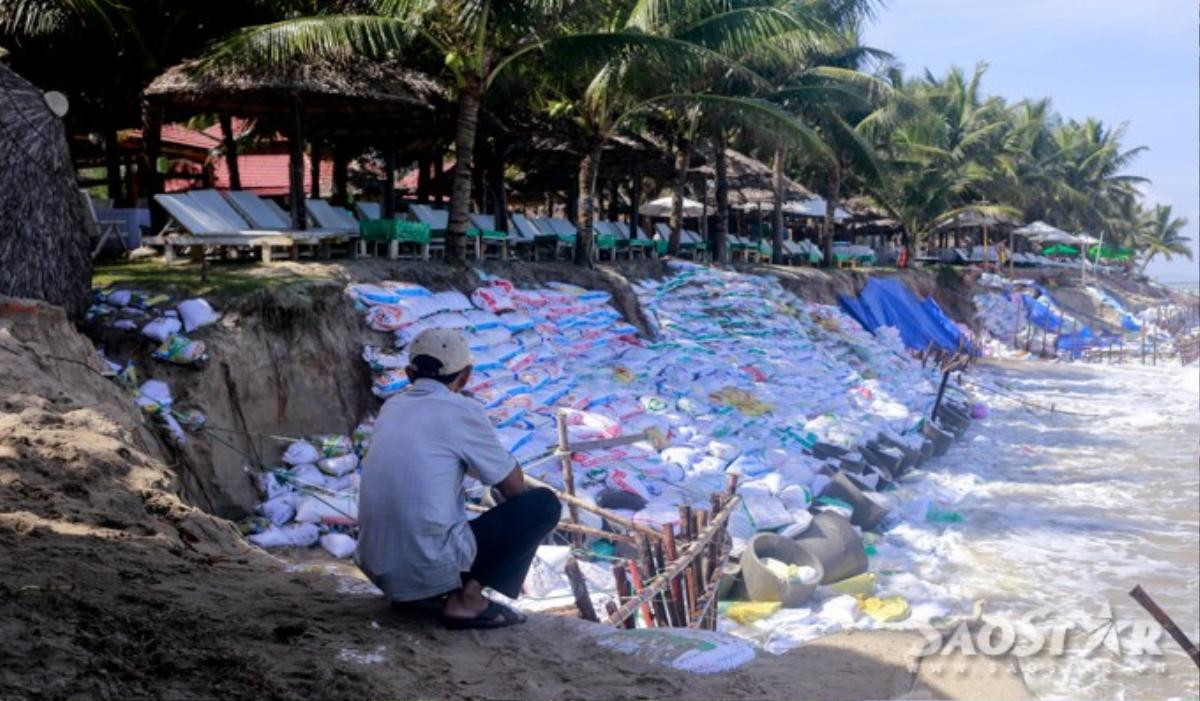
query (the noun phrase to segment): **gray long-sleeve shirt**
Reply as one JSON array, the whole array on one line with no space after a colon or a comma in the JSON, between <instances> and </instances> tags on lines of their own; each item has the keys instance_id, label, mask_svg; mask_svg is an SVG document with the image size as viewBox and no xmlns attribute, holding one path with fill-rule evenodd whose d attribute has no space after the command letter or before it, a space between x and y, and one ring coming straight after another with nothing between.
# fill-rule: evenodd
<instances>
[{"instance_id":1,"label":"gray long-sleeve shirt","mask_svg":"<svg viewBox=\"0 0 1200 701\"><path fill-rule=\"evenodd\" d=\"M467 522L463 477L468 474L490 486L503 480L514 468L514 461L501 444L480 403L455 393L436 380L418 379L408 391L388 399L380 411L363 468L358 512L361 531L356 558L361 570L393 601L411 601L435 596L461 587L460 573L469 570L476 553L476 543Z\"/></svg>"}]
</instances>

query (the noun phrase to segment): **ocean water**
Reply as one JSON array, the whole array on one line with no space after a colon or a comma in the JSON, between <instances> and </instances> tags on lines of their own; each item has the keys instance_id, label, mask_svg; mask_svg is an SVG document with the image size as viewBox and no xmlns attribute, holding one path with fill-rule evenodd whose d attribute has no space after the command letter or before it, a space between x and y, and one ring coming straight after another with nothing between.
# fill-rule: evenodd
<instances>
[{"instance_id":1,"label":"ocean water","mask_svg":"<svg viewBox=\"0 0 1200 701\"><path fill-rule=\"evenodd\" d=\"M1157 640L1162 656L1131 654L1128 625L1151 621L1127 592L1139 583L1195 642L1200 631L1200 369L999 361L970 372L966 377L990 411L987 420L976 421L965 437L902 496L930 495L962 516L960 524L903 526L888 537L899 557L896 566L923 581L922 592L949 602L982 601L985 614L1016 619L1042 606L1047 620L1074 621L1062 655L1035 655L1019 662L1027 683L1038 698L1200 698L1200 672L1165 633ZM1105 639L1102 626L1110 614L1118 634L1089 655L1087 649Z\"/></svg>"}]
</instances>

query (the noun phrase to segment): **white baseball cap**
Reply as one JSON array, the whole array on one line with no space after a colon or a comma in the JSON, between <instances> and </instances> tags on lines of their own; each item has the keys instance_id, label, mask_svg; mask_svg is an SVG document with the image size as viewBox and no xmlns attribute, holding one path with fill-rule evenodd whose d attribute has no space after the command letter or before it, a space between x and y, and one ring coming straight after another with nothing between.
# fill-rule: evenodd
<instances>
[{"instance_id":1,"label":"white baseball cap","mask_svg":"<svg viewBox=\"0 0 1200 701\"><path fill-rule=\"evenodd\" d=\"M473 364L473 360L466 342L461 333L457 329L441 328L432 328L422 331L408 346L409 359L424 355L440 361L441 365L440 375L452 375Z\"/></svg>"}]
</instances>

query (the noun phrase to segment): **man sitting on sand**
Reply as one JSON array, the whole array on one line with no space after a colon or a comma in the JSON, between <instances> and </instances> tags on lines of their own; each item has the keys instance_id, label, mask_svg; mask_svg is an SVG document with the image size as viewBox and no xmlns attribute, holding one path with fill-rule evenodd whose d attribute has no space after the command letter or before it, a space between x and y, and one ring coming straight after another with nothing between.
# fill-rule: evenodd
<instances>
[{"instance_id":1,"label":"man sitting on sand","mask_svg":"<svg viewBox=\"0 0 1200 701\"><path fill-rule=\"evenodd\" d=\"M361 532L356 557L361 570L395 603L445 599L441 615L450 628L497 628L524 622L524 616L482 595L485 585L511 598L517 597L538 546L562 516L558 499L549 489L525 489L523 472L499 441L480 403L461 394L472 373L472 362L466 342L457 330L428 328L409 345L409 365L405 370L412 387L385 402L377 419L371 446L364 460L358 513ZM463 481L467 474L494 488L504 502L468 522Z\"/></svg>"}]
</instances>

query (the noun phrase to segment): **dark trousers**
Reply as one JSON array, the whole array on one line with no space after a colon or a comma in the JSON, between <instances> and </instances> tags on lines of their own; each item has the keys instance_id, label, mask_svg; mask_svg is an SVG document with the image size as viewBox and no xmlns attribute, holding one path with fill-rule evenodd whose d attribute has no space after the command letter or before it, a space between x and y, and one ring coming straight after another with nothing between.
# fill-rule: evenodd
<instances>
[{"instance_id":1,"label":"dark trousers","mask_svg":"<svg viewBox=\"0 0 1200 701\"><path fill-rule=\"evenodd\" d=\"M554 529L561 516L561 504L553 492L544 488L531 489L487 511L469 523L477 542L477 552L470 571L461 575L464 582L473 579L511 598L517 598L540 542Z\"/></svg>"}]
</instances>

